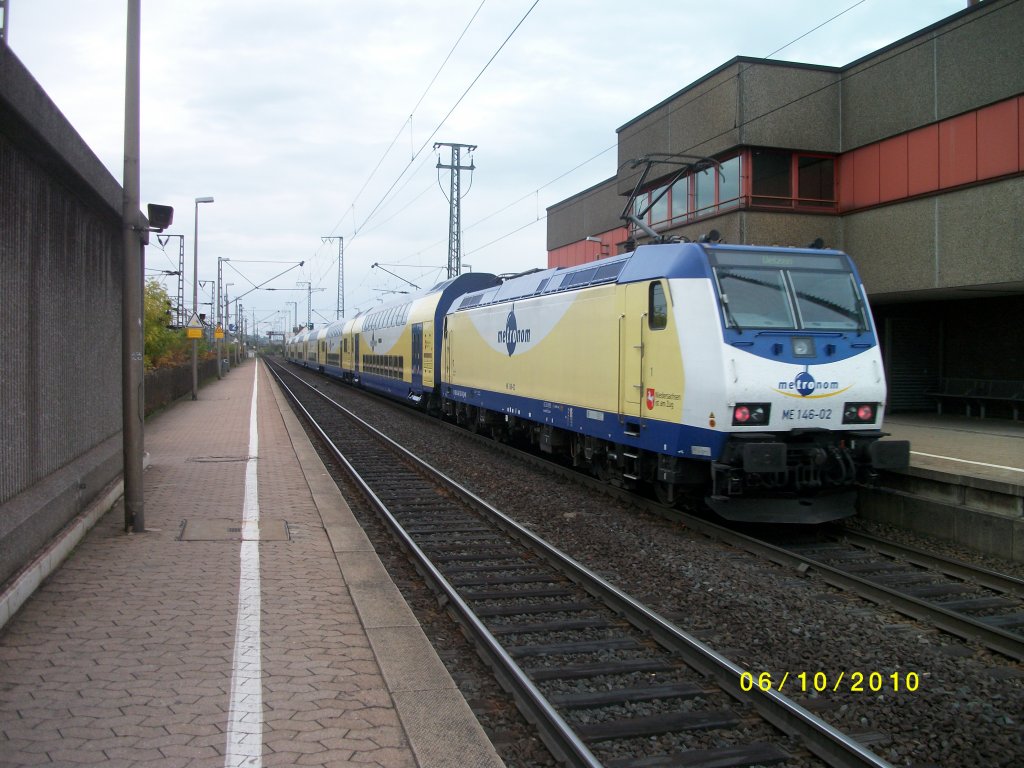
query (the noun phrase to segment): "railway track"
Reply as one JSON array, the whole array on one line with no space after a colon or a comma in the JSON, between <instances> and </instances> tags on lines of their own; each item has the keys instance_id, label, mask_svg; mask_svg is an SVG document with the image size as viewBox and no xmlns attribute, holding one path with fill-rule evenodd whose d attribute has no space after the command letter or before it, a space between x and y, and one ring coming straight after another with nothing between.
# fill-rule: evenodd
<instances>
[{"instance_id":1,"label":"railway track","mask_svg":"<svg viewBox=\"0 0 1024 768\"><path fill-rule=\"evenodd\" d=\"M814 543L782 545L803 565L813 567L826 579L875 601L886 603L900 612L927 621L948 632L979 643L1012 659L1024 660L1024 580L1005 575L869 535L847 531L841 535Z\"/></svg>"},{"instance_id":2,"label":"railway track","mask_svg":"<svg viewBox=\"0 0 1024 768\"><path fill-rule=\"evenodd\" d=\"M461 623L463 629L557 758L572 766L734 765L779 764L807 752L834 766L888 766L870 751L774 690L742 690L743 669L648 609L412 455L290 372L272 366L284 389L385 520L396 538Z\"/></svg>"}]
</instances>

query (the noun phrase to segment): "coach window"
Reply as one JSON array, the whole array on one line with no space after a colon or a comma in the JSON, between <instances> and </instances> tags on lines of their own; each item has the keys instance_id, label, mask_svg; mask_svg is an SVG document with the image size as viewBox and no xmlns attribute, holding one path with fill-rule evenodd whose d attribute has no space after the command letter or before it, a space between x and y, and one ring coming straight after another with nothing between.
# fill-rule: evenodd
<instances>
[{"instance_id":1,"label":"coach window","mask_svg":"<svg viewBox=\"0 0 1024 768\"><path fill-rule=\"evenodd\" d=\"M650 330L658 330L666 328L667 324L668 313L667 302L663 287L660 282L652 282L649 288L649 306L648 319Z\"/></svg>"}]
</instances>

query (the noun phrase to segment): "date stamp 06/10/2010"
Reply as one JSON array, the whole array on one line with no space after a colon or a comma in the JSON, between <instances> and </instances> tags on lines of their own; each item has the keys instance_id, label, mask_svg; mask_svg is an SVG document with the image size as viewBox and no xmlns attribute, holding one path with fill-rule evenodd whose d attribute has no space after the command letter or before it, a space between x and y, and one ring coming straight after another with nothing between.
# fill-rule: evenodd
<instances>
[{"instance_id":1,"label":"date stamp 06/10/2010","mask_svg":"<svg viewBox=\"0 0 1024 768\"><path fill-rule=\"evenodd\" d=\"M920 686L920 675L916 672L894 672L886 674L877 671L865 672L859 671L830 673L822 672L786 672L781 675L764 672L756 673L745 671L740 676L740 689L748 692L756 688L765 691L800 693L814 692L859 693L885 693L916 692Z\"/></svg>"}]
</instances>

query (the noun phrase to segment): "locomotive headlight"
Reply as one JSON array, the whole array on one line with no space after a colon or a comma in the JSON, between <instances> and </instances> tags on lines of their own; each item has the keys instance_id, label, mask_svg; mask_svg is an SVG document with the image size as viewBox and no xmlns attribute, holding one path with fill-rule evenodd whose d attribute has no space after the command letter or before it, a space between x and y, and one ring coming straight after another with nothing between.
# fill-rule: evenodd
<instances>
[{"instance_id":1,"label":"locomotive headlight","mask_svg":"<svg viewBox=\"0 0 1024 768\"><path fill-rule=\"evenodd\" d=\"M794 357L815 357L815 348L814 339L810 337L792 337L792 350Z\"/></svg>"},{"instance_id":2,"label":"locomotive headlight","mask_svg":"<svg viewBox=\"0 0 1024 768\"><path fill-rule=\"evenodd\" d=\"M843 424L855 424L874 423L877 413L877 403L845 403L843 411Z\"/></svg>"},{"instance_id":3,"label":"locomotive headlight","mask_svg":"<svg viewBox=\"0 0 1024 768\"><path fill-rule=\"evenodd\" d=\"M768 424L770 417L770 404L766 403L738 403L733 408L732 426L760 426Z\"/></svg>"}]
</instances>

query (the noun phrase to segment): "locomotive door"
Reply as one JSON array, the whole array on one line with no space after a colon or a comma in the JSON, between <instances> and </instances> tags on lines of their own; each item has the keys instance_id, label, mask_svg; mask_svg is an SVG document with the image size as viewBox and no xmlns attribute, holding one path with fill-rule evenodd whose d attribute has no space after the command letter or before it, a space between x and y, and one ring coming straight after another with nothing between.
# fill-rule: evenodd
<instances>
[{"instance_id":1,"label":"locomotive door","mask_svg":"<svg viewBox=\"0 0 1024 768\"><path fill-rule=\"evenodd\" d=\"M423 384L423 323L417 323L412 326L412 359L411 364L412 384L414 388L420 388Z\"/></svg>"},{"instance_id":2,"label":"locomotive door","mask_svg":"<svg viewBox=\"0 0 1024 768\"><path fill-rule=\"evenodd\" d=\"M360 345L360 340L361 334L358 333L353 334L354 340L354 351L353 366L354 378L358 381L361 368Z\"/></svg>"},{"instance_id":3,"label":"locomotive door","mask_svg":"<svg viewBox=\"0 0 1024 768\"><path fill-rule=\"evenodd\" d=\"M620 356L620 412L627 417L640 418L642 414L642 404L644 397L644 379L643 375L644 355L644 330L647 320L648 303L646 283L625 284L625 306L619 320Z\"/></svg>"}]
</instances>

